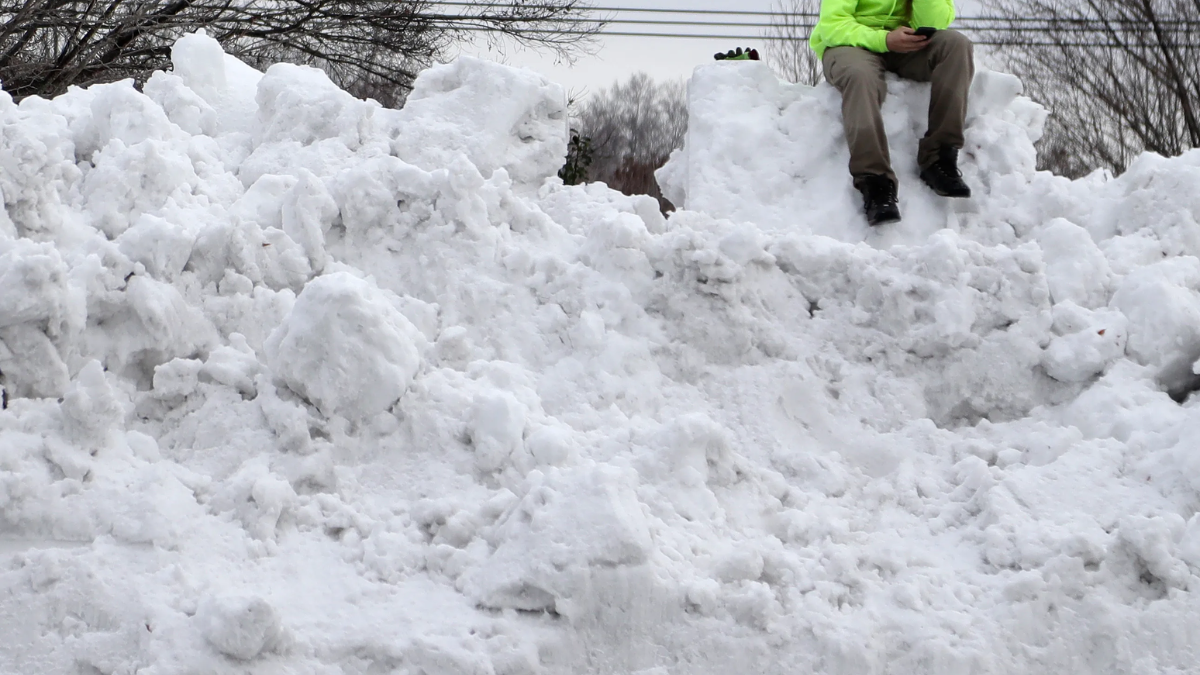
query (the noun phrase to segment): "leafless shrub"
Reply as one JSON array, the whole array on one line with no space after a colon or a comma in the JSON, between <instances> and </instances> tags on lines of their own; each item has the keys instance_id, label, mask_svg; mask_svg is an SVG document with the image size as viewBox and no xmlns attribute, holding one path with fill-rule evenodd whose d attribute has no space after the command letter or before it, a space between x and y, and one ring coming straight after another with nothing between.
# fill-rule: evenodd
<instances>
[{"instance_id":1,"label":"leafless shrub","mask_svg":"<svg viewBox=\"0 0 1200 675\"><path fill-rule=\"evenodd\" d=\"M684 84L680 81L656 83L645 73L637 73L624 83L618 83L589 99L582 108L578 125L580 136L591 139L592 159L588 171L588 180L603 182L625 194L648 194L658 199L663 210L669 210L672 206L663 198L653 173L666 162L672 150L682 146L687 127L687 110Z\"/></svg>"},{"instance_id":2,"label":"leafless shrub","mask_svg":"<svg viewBox=\"0 0 1200 675\"><path fill-rule=\"evenodd\" d=\"M821 62L809 46L808 42L811 31L816 22L820 0L776 0L770 28L767 32L767 41L765 51L766 62L779 74L790 82L815 86L824 80Z\"/></svg>"}]
</instances>

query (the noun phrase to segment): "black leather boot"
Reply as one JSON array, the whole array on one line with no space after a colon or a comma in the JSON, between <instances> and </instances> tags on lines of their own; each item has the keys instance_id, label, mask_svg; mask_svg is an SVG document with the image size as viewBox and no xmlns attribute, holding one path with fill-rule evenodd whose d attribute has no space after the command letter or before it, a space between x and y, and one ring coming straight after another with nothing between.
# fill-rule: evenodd
<instances>
[{"instance_id":1,"label":"black leather boot","mask_svg":"<svg viewBox=\"0 0 1200 675\"><path fill-rule=\"evenodd\" d=\"M868 223L872 226L901 220L897 199L897 192L895 183L886 175L868 175L855 178L855 187L862 193L864 201L864 210Z\"/></svg>"},{"instance_id":2,"label":"black leather boot","mask_svg":"<svg viewBox=\"0 0 1200 675\"><path fill-rule=\"evenodd\" d=\"M937 194L944 197L965 198L972 196L969 186L962 180L962 175L957 166L958 150L950 147L941 147L938 153L938 159L920 172L920 178Z\"/></svg>"}]
</instances>

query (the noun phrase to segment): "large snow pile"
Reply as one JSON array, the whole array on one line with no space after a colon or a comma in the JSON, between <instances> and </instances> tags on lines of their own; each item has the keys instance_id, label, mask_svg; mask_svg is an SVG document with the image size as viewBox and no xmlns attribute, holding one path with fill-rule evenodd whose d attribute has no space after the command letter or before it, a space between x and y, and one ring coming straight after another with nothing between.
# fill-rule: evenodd
<instances>
[{"instance_id":1,"label":"large snow pile","mask_svg":"<svg viewBox=\"0 0 1200 675\"><path fill-rule=\"evenodd\" d=\"M566 187L552 175L566 153L564 91L533 74L467 58L423 73L403 111L352 99L317 70L281 64L258 74L198 34L176 44L173 73L156 73L141 93L125 82L0 105L0 368L8 407L0 415L0 671L27 673L394 673L430 675L825 673L1195 673L1200 632L1200 411L1194 395L1200 363L1200 152L1169 160L1146 155L1117 180L1099 174L1074 183L1032 170L1043 114L1007 75L978 75L965 169L979 196L959 211L923 192L905 163L919 134L928 90L893 82L886 115L903 179L905 222L869 233L857 215L832 90L780 84L757 62L702 66L692 80L689 142L660 177L684 209L664 220L653 199L625 197L602 186Z\"/></svg>"}]
</instances>

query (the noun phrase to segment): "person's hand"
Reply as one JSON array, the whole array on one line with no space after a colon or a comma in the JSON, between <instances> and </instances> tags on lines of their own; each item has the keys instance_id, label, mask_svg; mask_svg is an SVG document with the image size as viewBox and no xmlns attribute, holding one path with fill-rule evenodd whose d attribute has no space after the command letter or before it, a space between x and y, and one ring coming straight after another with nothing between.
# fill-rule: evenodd
<instances>
[{"instance_id":1,"label":"person's hand","mask_svg":"<svg viewBox=\"0 0 1200 675\"><path fill-rule=\"evenodd\" d=\"M922 36L916 35L914 29L907 27L899 27L889 32L886 41L886 46L890 52L903 53L909 53L919 51L926 48L929 44L929 39Z\"/></svg>"}]
</instances>

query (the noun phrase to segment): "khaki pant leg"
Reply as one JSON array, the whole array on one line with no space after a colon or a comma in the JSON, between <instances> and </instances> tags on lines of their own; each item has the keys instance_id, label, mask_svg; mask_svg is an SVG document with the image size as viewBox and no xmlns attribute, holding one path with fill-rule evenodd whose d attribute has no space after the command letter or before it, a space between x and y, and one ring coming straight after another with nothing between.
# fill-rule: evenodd
<instances>
[{"instance_id":1,"label":"khaki pant leg","mask_svg":"<svg viewBox=\"0 0 1200 675\"><path fill-rule=\"evenodd\" d=\"M841 92L844 130L850 152L850 173L855 179L868 175L886 175L896 180L891 168L888 145L880 108L887 93L884 77L885 70L882 55L861 48L844 46L828 48L823 55L823 68L826 79Z\"/></svg>"},{"instance_id":2,"label":"khaki pant leg","mask_svg":"<svg viewBox=\"0 0 1200 675\"><path fill-rule=\"evenodd\" d=\"M973 45L967 37L955 30L940 30L931 37L929 47L918 52L906 54L888 53L884 59L886 68L904 78L932 83L927 134L920 141L918 151L918 164L922 169L937 161L939 148L946 146L961 150L964 143L963 137L970 85L974 76Z\"/></svg>"}]
</instances>

